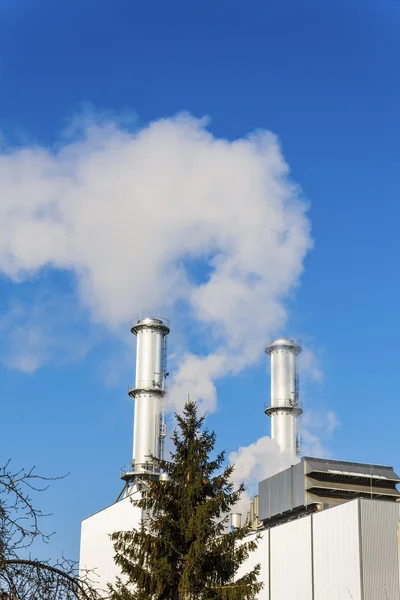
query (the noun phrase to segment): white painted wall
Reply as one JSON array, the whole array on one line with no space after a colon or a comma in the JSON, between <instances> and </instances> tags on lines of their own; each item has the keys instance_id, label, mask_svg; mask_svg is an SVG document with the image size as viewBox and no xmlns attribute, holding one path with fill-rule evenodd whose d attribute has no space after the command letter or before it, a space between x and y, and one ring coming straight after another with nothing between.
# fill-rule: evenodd
<instances>
[{"instance_id":1,"label":"white painted wall","mask_svg":"<svg viewBox=\"0 0 400 600\"><path fill-rule=\"evenodd\" d=\"M258 600L400 600L398 542L399 506L391 503L357 499L336 507L261 532L257 550L251 554L248 561L239 570L238 577L249 571L257 564L261 564L260 580L265 584L259 595ZM115 581L117 570L113 561L114 550L107 534L120 530L128 530L139 525L141 517L140 509L133 507L129 498L111 506L82 522L80 568L97 569L97 576L92 578L98 588L105 589L106 583Z\"/></svg>"},{"instance_id":2,"label":"white painted wall","mask_svg":"<svg viewBox=\"0 0 400 600\"><path fill-rule=\"evenodd\" d=\"M271 598L275 600L312 600L312 536L311 517L306 517L272 528L270 534Z\"/></svg>"},{"instance_id":3,"label":"white painted wall","mask_svg":"<svg viewBox=\"0 0 400 600\"><path fill-rule=\"evenodd\" d=\"M260 541L259 539L257 550L250 554L249 558L244 565L241 566L237 574L237 578L239 578L252 570L257 564L261 565L259 581L263 582L264 586L258 597L259 600L269 600L269 563L268 565L269 557L269 530L265 530L260 533ZM256 538L255 533L245 538L245 542Z\"/></svg>"},{"instance_id":4,"label":"white painted wall","mask_svg":"<svg viewBox=\"0 0 400 600\"><path fill-rule=\"evenodd\" d=\"M86 569L92 571L90 578L96 588L102 591L107 589L107 583L114 583L118 574L118 570L113 560L114 554L113 544L109 538L109 534L119 531L126 531L139 526L142 510L132 505L131 496L116 503L82 521L81 532L80 557L80 569Z\"/></svg>"},{"instance_id":5,"label":"white painted wall","mask_svg":"<svg viewBox=\"0 0 400 600\"><path fill-rule=\"evenodd\" d=\"M326 510L316 514L312 517L313 521L314 586L314 600L363 600L361 592L360 538L359 533L359 501L355 500Z\"/></svg>"}]
</instances>

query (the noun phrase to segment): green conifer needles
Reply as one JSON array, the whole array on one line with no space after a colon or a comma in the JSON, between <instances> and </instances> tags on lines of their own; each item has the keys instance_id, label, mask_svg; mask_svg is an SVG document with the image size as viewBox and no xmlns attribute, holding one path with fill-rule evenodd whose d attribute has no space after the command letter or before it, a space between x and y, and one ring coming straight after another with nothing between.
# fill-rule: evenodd
<instances>
[{"instance_id":1,"label":"green conifer needles","mask_svg":"<svg viewBox=\"0 0 400 600\"><path fill-rule=\"evenodd\" d=\"M260 570L260 564L243 576L237 577L238 569L256 547L258 539L253 536L246 540L249 531L246 527L227 532L230 512L239 499L244 489L243 484L236 491L231 481L233 466L223 467L225 455L221 453L212 461L211 456L215 444L216 434L204 428L204 417L198 417L196 404L188 401L182 415L176 415L178 428L173 435L174 450L171 463L153 458L154 462L169 476L166 481L149 481L148 490L136 504L144 511L145 516L138 530L114 533L111 537L115 548L115 561L124 576L109 588L111 600L254 600L263 585L257 581Z\"/></svg>"}]
</instances>

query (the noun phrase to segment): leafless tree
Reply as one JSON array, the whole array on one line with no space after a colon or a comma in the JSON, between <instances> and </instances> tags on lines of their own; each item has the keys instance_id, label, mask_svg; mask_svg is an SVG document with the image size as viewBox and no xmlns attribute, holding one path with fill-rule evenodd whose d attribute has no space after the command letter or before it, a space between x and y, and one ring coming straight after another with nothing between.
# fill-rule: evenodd
<instances>
[{"instance_id":1,"label":"leafless tree","mask_svg":"<svg viewBox=\"0 0 400 600\"><path fill-rule=\"evenodd\" d=\"M29 555L29 549L36 540L47 543L51 535L44 533L41 527L42 519L45 515L33 505L32 494L47 490L48 482L58 478L46 478L37 474L34 468L30 470L13 471L9 461L0 469L0 600L97 600L99 597L96 591L91 587L87 573L79 573L75 563L64 558L55 562L36 560Z\"/></svg>"}]
</instances>

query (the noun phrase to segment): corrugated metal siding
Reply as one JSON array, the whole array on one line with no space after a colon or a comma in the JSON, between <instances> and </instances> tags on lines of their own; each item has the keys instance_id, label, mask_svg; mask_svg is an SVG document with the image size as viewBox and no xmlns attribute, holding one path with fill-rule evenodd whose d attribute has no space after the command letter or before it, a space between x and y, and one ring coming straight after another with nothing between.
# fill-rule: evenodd
<instances>
[{"instance_id":1,"label":"corrugated metal siding","mask_svg":"<svg viewBox=\"0 0 400 600\"><path fill-rule=\"evenodd\" d=\"M314 579L314 600L362 600L361 589L359 523L359 505L357 500L327 510L312 516L313 522Z\"/></svg>"},{"instance_id":2,"label":"corrugated metal siding","mask_svg":"<svg viewBox=\"0 0 400 600\"><path fill-rule=\"evenodd\" d=\"M267 480L260 481L258 486L259 506L259 519L262 520L268 519L270 517L269 496L269 479L265 479Z\"/></svg>"},{"instance_id":3,"label":"corrugated metal siding","mask_svg":"<svg viewBox=\"0 0 400 600\"><path fill-rule=\"evenodd\" d=\"M304 505L305 499L305 489L304 464L301 462L277 474L268 479L264 480L259 483L258 493L259 497L259 519L264 520L299 507Z\"/></svg>"},{"instance_id":4,"label":"corrugated metal siding","mask_svg":"<svg viewBox=\"0 0 400 600\"><path fill-rule=\"evenodd\" d=\"M364 589L364 600L399 600L400 596L399 575L398 542L399 505L388 502L360 499L361 521L362 570Z\"/></svg>"},{"instance_id":5,"label":"corrugated metal siding","mask_svg":"<svg viewBox=\"0 0 400 600\"><path fill-rule=\"evenodd\" d=\"M271 566L271 600L312 600L312 548L311 517L305 517L292 522L271 529L270 538Z\"/></svg>"},{"instance_id":6,"label":"corrugated metal siding","mask_svg":"<svg viewBox=\"0 0 400 600\"><path fill-rule=\"evenodd\" d=\"M400 514L400 506L396 503L364 499L356 499L319 513L277 526L270 530L270 582L268 578L268 551L265 544L251 559L252 563L262 562L263 566L261 579L266 583L259 600L400 600L399 563L399 543L398 534ZM314 572L314 590L312 590L312 567ZM271 597L267 592L269 585L271 589Z\"/></svg>"},{"instance_id":7,"label":"corrugated metal siding","mask_svg":"<svg viewBox=\"0 0 400 600\"><path fill-rule=\"evenodd\" d=\"M304 462L302 461L292 467L292 507L297 508L305 504L305 485Z\"/></svg>"},{"instance_id":8,"label":"corrugated metal siding","mask_svg":"<svg viewBox=\"0 0 400 600\"><path fill-rule=\"evenodd\" d=\"M291 510L292 506L292 488L291 469L288 469L279 473L272 478L274 482L271 482L270 495L271 506L270 507L271 515L276 515L283 512Z\"/></svg>"}]
</instances>

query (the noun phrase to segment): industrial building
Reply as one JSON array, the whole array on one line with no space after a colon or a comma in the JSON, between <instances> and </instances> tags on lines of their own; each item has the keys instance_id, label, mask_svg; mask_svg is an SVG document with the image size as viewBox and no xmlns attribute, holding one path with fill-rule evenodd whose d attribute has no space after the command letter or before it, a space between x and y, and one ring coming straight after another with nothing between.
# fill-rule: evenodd
<instances>
[{"instance_id":1,"label":"industrial building","mask_svg":"<svg viewBox=\"0 0 400 600\"><path fill-rule=\"evenodd\" d=\"M259 596L259 600L394 600L400 599L398 545L399 504L385 501L356 498L342 504L270 527L261 529L258 547L240 571L244 573L256 564L261 564L260 578L265 585Z\"/></svg>"},{"instance_id":2,"label":"industrial building","mask_svg":"<svg viewBox=\"0 0 400 600\"><path fill-rule=\"evenodd\" d=\"M297 357L301 350L301 344L285 338L278 338L265 349L271 360L271 401L264 411L271 419L271 436L285 453L294 457L292 466L260 482L246 519L254 531L250 535L260 537L257 549L240 569L244 573L256 564L261 563L260 579L264 584L258 600L400 600L400 571L399 552L400 494L396 487L400 480L392 467L308 457L299 458L300 446L299 418L302 412L297 369ZM139 525L142 515L141 510L132 504L131 499L140 494L148 478L162 477L148 456L162 456L166 431L163 406L166 372L166 337L170 331L169 323L160 318L145 318L132 325L131 331L137 338L136 378L135 387L128 392L135 401L134 444L132 462L121 470L123 486L117 502L82 521L80 566L93 572L93 582L101 590L105 590L107 582L113 582L118 572L113 560L113 548L108 536L115 531L128 530ZM232 515L232 527L241 526L241 515Z\"/></svg>"}]
</instances>

